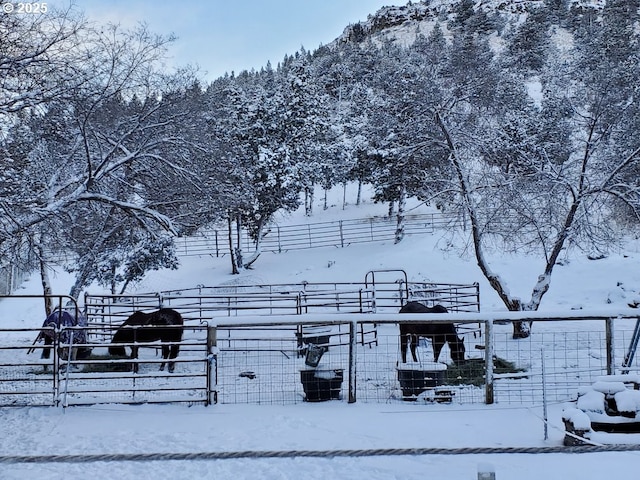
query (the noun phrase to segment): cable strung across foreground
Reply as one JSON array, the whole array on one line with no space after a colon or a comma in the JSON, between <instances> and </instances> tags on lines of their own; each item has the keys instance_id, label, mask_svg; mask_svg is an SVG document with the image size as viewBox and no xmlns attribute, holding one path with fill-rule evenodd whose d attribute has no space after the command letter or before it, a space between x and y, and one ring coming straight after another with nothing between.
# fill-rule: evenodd
<instances>
[{"instance_id":1,"label":"cable strung across foreground","mask_svg":"<svg viewBox=\"0 0 640 480\"><path fill-rule=\"evenodd\" d=\"M28 455L22 456L6 455L0 456L0 464L33 463L75 463L169 461L242 459L291 458L299 457L318 458L351 457L437 455L513 454L534 454L567 453L575 454L611 452L631 452L640 451L640 444L619 445L595 446L591 445L579 446L521 447L440 448L363 449L351 450L300 450L278 451L239 451L233 452L163 453L111 454L55 455Z\"/></svg>"}]
</instances>

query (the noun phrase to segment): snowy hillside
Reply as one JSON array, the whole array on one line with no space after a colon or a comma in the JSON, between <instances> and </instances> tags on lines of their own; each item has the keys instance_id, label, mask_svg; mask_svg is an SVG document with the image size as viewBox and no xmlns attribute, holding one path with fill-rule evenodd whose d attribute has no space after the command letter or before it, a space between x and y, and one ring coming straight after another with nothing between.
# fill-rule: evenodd
<instances>
[{"instance_id":1,"label":"snowy hillside","mask_svg":"<svg viewBox=\"0 0 640 480\"><path fill-rule=\"evenodd\" d=\"M484 469L496 471L496 480L536 480L540 478L627 479L638 463L637 452L574 454L498 454L508 446L534 450L561 446L563 435L561 416L563 404L549 405L549 438L545 441L542 407L433 405L410 403L368 404L339 402L287 406L267 405L214 405L210 407L167 405L115 405L63 408L17 408L0 410L0 419L5 435L0 436L0 455L97 455L102 461L0 464L0 479L11 480L35 477L53 480L72 478L171 479L215 478L234 479L298 479L345 478L361 480L444 478L451 480L468 480ZM231 275L227 258L185 257L179 270L150 272L136 290L146 291L228 283L361 280L369 269L404 268L412 279L427 279L438 282L481 282L481 299L483 311L504 309L483 280L473 259L464 254L464 238L440 231L432 235L409 237L399 243L353 245L342 249L330 248L263 255L252 270L237 276ZM627 249L600 260L589 260L582 254L571 255L556 272L544 309L599 308L606 305L623 306L638 299L640 276L638 243L630 242ZM539 267L533 258L505 256L495 253L492 264L519 294L526 295ZM0 314L7 326L36 326L41 319L39 301L18 310L1 301ZM318 210L313 220L350 218L383 213L386 206L367 203L360 207L350 205L343 211L337 201L325 212ZM109 461L109 454L148 455L161 453L187 455L190 461ZM295 451L362 451L393 450L396 455L330 456L323 458L296 457ZM409 448L460 448L458 455L408 455ZM611 437L594 436L596 442L640 443L636 435ZM53 282L57 292L65 292L72 279L58 271ZM40 286L36 275L17 293L38 293ZM300 211L279 220L283 223L300 223L306 220ZM205 452L231 453L228 460L206 460ZM473 454L478 447L494 449L496 453ZM275 458L256 458L260 452L273 452ZM541 324L533 329L534 337L542 332ZM234 459L233 452L246 452Z\"/></svg>"},{"instance_id":2,"label":"snowy hillside","mask_svg":"<svg viewBox=\"0 0 640 480\"><path fill-rule=\"evenodd\" d=\"M480 283L482 311L504 311L505 307L486 281L477 265L468 244L468 234L464 232L437 230L432 234L406 237L399 245L392 242L353 245L342 248L325 248L276 253L263 253L251 269L245 270L238 275L232 275L228 256L182 257L179 270L150 271L141 282L129 289L128 293L159 291L194 287L198 285L213 286L224 284L262 284L316 282L361 282L370 270L405 269L409 281L444 283ZM591 261L585 253L571 252L557 268L552 278L550 290L543 300L541 310L576 309L607 306L626 308L629 303L640 302L640 241L630 239L625 248L601 259ZM330 191L330 208L322 211L322 201L318 200L313 217L305 217L303 207L291 214L279 215L275 220L281 225L299 224L386 215L387 205L373 203L369 198L360 206L355 205L355 191L348 191L346 208L342 209L342 189L338 187ZM512 293L524 299L531 295L531 290L544 265L541 259L525 255L517 256L494 251L490 258L492 269L507 280ZM59 268L52 276L54 294L67 294L73 278ZM26 286L17 293L42 293L38 275L34 275ZM434 211L413 199L408 204L408 213L425 213ZM104 288L94 284L86 290L90 293L108 293ZM317 199L323 197L318 191Z\"/></svg>"}]
</instances>

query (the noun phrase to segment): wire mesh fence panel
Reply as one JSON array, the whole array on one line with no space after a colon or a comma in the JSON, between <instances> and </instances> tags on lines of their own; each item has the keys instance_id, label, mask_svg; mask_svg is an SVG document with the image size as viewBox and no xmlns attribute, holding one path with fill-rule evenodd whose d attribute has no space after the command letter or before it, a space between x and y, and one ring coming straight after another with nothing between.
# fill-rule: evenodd
<instances>
[{"instance_id":1,"label":"wire mesh fence panel","mask_svg":"<svg viewBox=\"0 0 640 480\"><path fill-rule=\"evenodd\" d=\"M499 332L494 337L494 351L497 357L496 364L512 363L519 371L511 375L498 372L496 376L495 389L495 403L511 403L540 404L544 400L542 394L546 392L548 401L565 401L574 397L579 387L592 383L596 377L607 374L606 336L603 322L595 322L591 325L584 325L585 331L567 331L563 332L543 331L541 324L529 338L513 340L511 332Z\"/></svg>"},{"instance_id":2,"label":"wire mesh fence panel","mask_svg":"<svg viewBox=\"0 0 640 480\"><path fill-rule=\"evenodd\" d=\"M335 386L337 376L347 381L349 342L345 338L344 325L317 326L314 332L311 326L298 325L285 327L253 327L249 328L224 326L217 329L216 394L219 403L291 404L305 401L315 401L324 380L333 385L328 399L343 399L346 394L345 384L341 381L339 386ZM308 352L311 344L323 350L315 366L309 367ZM311 378L306 372L313 371ZM316 392L309 393L309 388Z\"/></svg>"},{"instance_id":3,"label":"wire mesh fence panel","mask_svg":"<svg viewBox=\"0 0 640 480\"><path fill-rule=\"evenodd\" d=\"M544 400L552 402L561 402L575 399L579 389L592 384L600 377L609 373L621 373L623 356L628 350L633 331L633 322L629 319L619 319L614 321L613 338L607 339L606 319L596 320L548 320L534 323L532 333L528 339L512 339L512 325L497 326L494 336L494 352L496 356L495 399L497 403L541 404ZM496 369L506 363L512 364L516 371L512 373L502 373ZM636 372L640 370L636 359L628 369Z\"/></svg>"},{"instance_id":4,"label":"wire mesh fence panel","mask_svg":"<svg viewBox=\"0 0 640 480\"><path fill-rule=\"evenodd\" d=\"M357 387L357 400L365 402L414 401L444 403L483 403L485 398L484 389L484 369L479 372L475 369L465 368L465 363L457 365L452 361L451 352L447 344L443 347L437 362L435 361L432 341L425 338L419 338L416 350L417 360L413 360L411 353L407 355L406 363L402 360L399 329L395 322L378 325L378 345L374 347L358 346L357 365L358 382ZM482 358L483 352L479 350L472 350L467 357L470 366ZM470 346L475 338L472 333L459 335ZM479 344L485 340L477 338Z\"/></svg>"},{"instance_id":5,"label":"wire mesh fence panel","mask_svg":"<svg viewBox=\"0 0 640 480\"><path fill-rule=\"evenodd\" d=\"M176 342L133 343L129 342L121 343L128 356L131 346L138 345L138 354L136 359L114 356L109 350L109 344L92 344L91 356L73 361L62 362L59 370L60 400L63 405L73 405L107 403L209 403L209 380L210 376L207 346L207 326L191 326L184 328L182 339ZM162 347L165 346L178 345L180 350L175 358L163 358ZM175 368L171 372L170 362L175 363Z\"/></svg>"},{"instance_id":6,"label":"wire mesh fence panel","mask_svg":"<svg viewBox=\"0 0 640 480\"><path fill-rule=\"evenodd\" d=\"M355 386L355 401L375 403L400 402L480 404L488 401L505 404L536 404L574 400L578 391L607 373L640 372L634 345L639 335L636 316L591 316L536 319L530 337L514 340L511 320L498 319L495 324L478 314L454 313L432 314L323 314L238 317L216 326L192 323L184 327L174 372L160 371L162 342L139 344L138 359L128 358L133 341L119 344L126 349L126 356L114 357L109 349L116 327L102 327L106 342L94 342L96 326L56 328L49 358L41 358L47 346L35 340L42 329L0 330L0 405L75 405L91 403L208 402L214 397L219 403L280 404L330 400L352 401L350 386ZM452 321L458 333L451 339L414 332L406 336L406 361L402 357L400 324L445 325ZM81 330L87 333L84 343L73 343L79 336L64 334ZM90 354L80 359L77 352L88 346ZM437 359L434 352L439 345L442 349ZM362 342L368 335L376 341ZM415 361L410 348L415 347ZM267 325L263 318L273 319ZM355 372L355 385L350 375ZM67 345L60 338L69 338ZM493 360L486 364L488 354Z\"/></svg>"},{"instance_id":7,"label":"wire mesh fence panel","mask_svg":"<svg viewBox=\"0 0 640 480\"><path fill-rule=\"evenodd\" d=\"M384 403L400 397L399 386L396 376L396 369L399 359L399 348L397 328L396 324L382 324L377 326L378 334L378 340L377 345L364 345L358 344L356 358L357 384L356 382L357 401L368 403Z\"/></svg>"},{"instance_id":8,"label":"wire mesh fence panel","mask_svg":"<svg viewBox=\"0 0 640 480\"><path fill-rule=\"evenodd\" d=\"M233 340L230 347L220 349L217 361L217 383L216 390L218 403L227 403L282 404L295 403L302 398L302 391L296 378L297 369L295 361L295 355L291 348L293 343L287 346L280 345L275 341L267 341L253 342L251 347L241 340Z\"/></svg>"}]
</instances>

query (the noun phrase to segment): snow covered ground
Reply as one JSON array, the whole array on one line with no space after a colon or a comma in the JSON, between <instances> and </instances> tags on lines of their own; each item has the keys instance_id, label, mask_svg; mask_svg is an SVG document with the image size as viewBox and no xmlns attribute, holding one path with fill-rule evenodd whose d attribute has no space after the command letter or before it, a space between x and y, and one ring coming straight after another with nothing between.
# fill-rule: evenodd
<instances>
[{"instance_id":1,"label":"snow covered ground","mask_svg":"<svg viewBox=\"0 0 640 480\"><path fill-rule=\"evenodd\" d=\"M115 405L63 408L0 408L0 455L52 455L182 453L259 451L268 452L430 448L527 447L561 446L564 433L561 418L562 404L549 405L548 437L545 441L542 406L427 405L418 403L352 404L335 402L289 405L215 405L211 406L149 405L137 406ZM161 479L225 478L241 479L412 479L435 478L463 480L476 479L478 469L494 469L498 480L636 478L640 452L573 454L474 454L470 452L459 455L399 455L317 458L283 455L279 458L242 458L238 459L16 464L0 463L0 479L152 478ZM227 258L185 258L179 271L152 272L136 289L142 292L235 282L253 283L361 281L370 269L405 268L410 280L459 283L480 282L482 311L504 311L501 302L485 282L471 256L458 256L460 242L443 231L433 235L406 238L401 244L364 244L340 249L332 248L262 255L250 272L231 277ZM590 260L577 252L558 266L541 311L613 307L623 308L640 297L639 243L631 241L625 249L600 260ZM497 254L492 260L493 269L509 281L511 291L526 299L542 265L532 257ZM0 303L0 322L7 327L38 327L43 309L39 302ZM312 221L385 214L386 205L348 206L345 211L339 203L326 212L317 211ZM596 443L640 443L640 435L593 435ZM58 271L54 278L55 293L66 294L72 279ZM40 293L38 278L33 278L17 293ZM301 223L305 220L298 211L280 222ZM533 336L544 326L534 325Z\"/></svg>"}]
</instances>

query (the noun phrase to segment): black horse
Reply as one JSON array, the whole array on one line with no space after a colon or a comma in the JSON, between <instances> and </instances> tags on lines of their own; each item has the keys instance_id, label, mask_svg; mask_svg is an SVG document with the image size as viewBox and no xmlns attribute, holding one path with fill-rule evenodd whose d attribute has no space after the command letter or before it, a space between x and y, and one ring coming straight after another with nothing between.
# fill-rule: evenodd
<instances>
[{"instance_id":1,"label":"black horse","mask_svg":"<svg viewBox=\"0 0 640 480\"><path fill-rule=\"evenodd\" d=\"M139 346L135 343L150 343L158 340L162 342L162 355L164 360L176 358L179 352L183 331L183 319L179 312L172 309L164 308L151 313L145 313L141 311L136 311L121 325L112 338L112 344L109 348L109 353L114 356L126 356L125 347L113 344L128 344L131 349L130 359L137 359ZM175 362L169 361L168 366L168 372L174 372ZM134 362L132 371L137 372L138 363ZM165 362L161 364L160 370L164 370Z\"/></svg>"},{"instance_id":2,"label":"black horse","mask_svg":"<svg viewBox=\"0 0 640 480\"><path fill-rule=\"evenodd\" d=\"M419 337L425 337L431 340L434 354L434 361L437 362L442 349L445 343L448 343L450 349L452 360L457 364L464 362L465 347L462 339L458 337L456 329L453 323L404 323L400 322L399 326L400 330L400 337L402 361L406 364L407 349L407 345L410 340L411 344L411 353L414 361L417 361L416 348L418 343ZM448 311L443 305L436 305L433 307L428 307L416 301L411 301L402 307L399 313L447 313Z\"/></svg>"}]
</instances>

